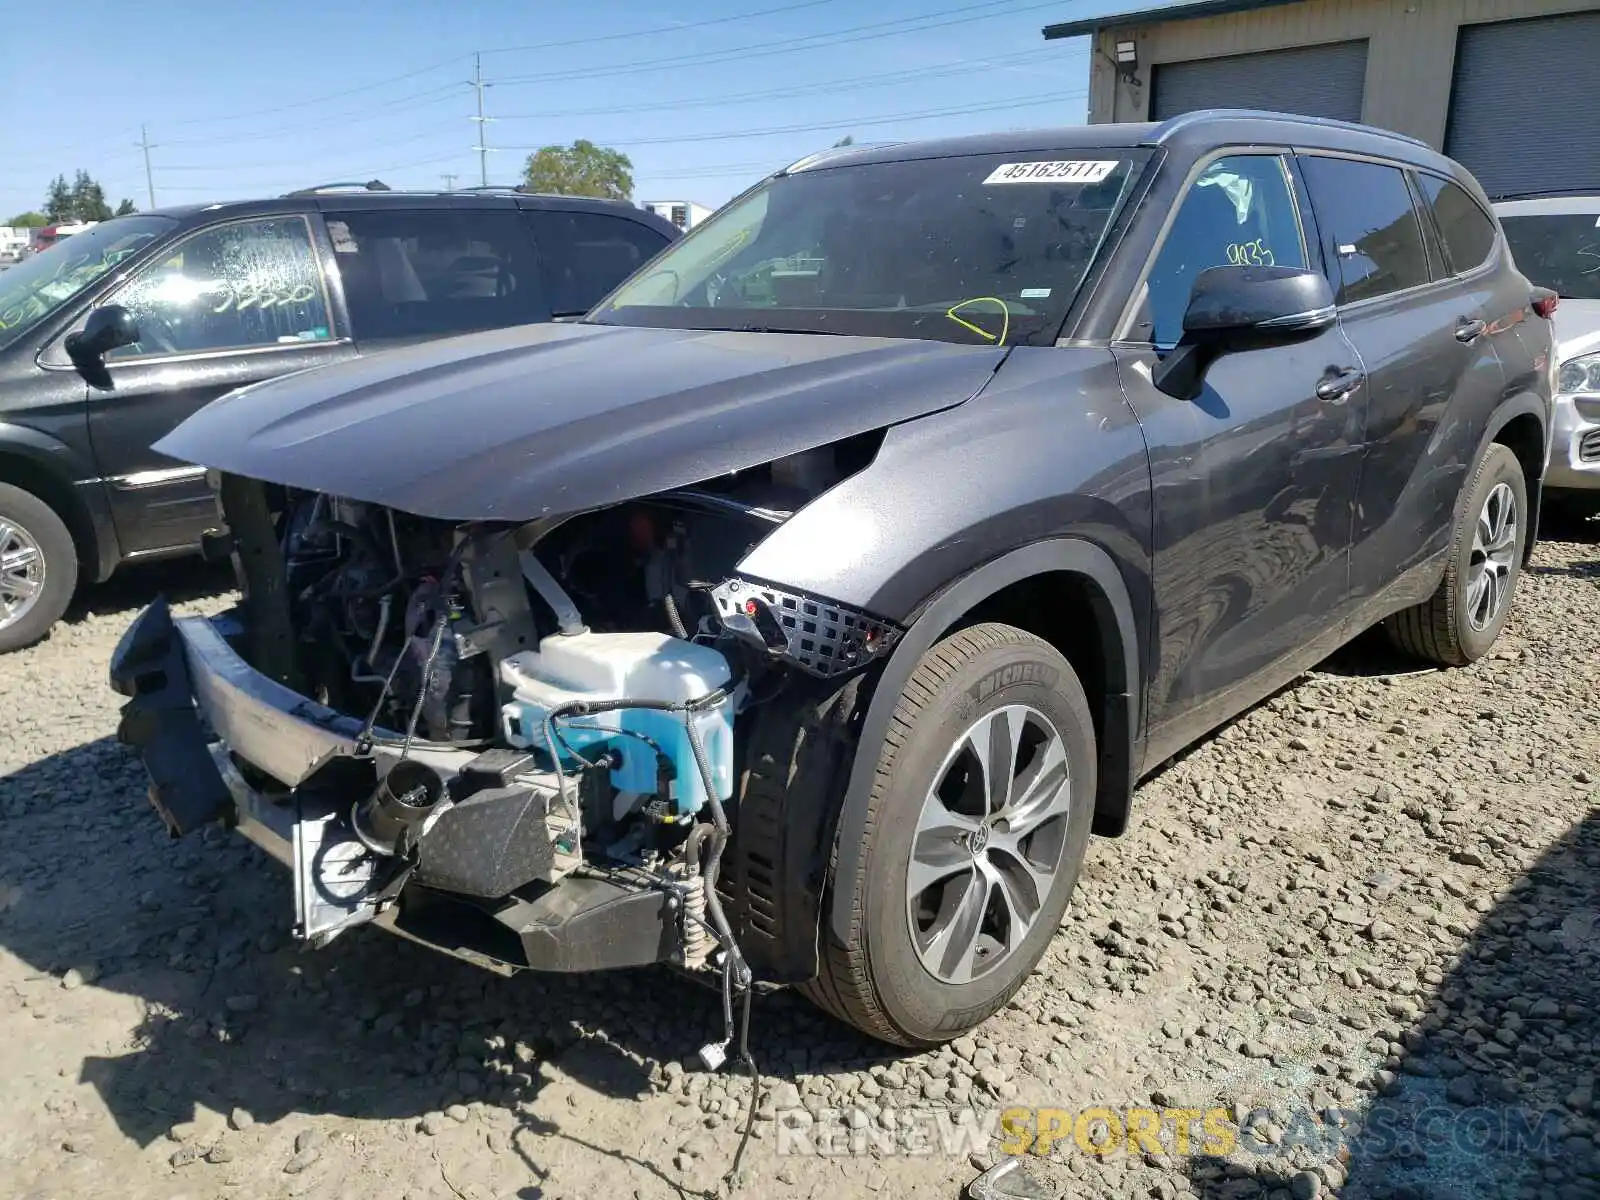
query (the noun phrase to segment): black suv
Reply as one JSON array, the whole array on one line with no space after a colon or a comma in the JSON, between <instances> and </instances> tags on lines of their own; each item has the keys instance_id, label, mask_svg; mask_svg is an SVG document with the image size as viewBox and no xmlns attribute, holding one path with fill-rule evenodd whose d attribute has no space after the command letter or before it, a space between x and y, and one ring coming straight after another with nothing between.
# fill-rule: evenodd
<instances>
[{"instance_id":1,"label":"black suv","mask_svg":"<svg viewBox=\"0 0 1600 1200\"><path fill-rule=\"evenodd\" d=\"M579 315L680 233L667 220L626 203L507 192L420 194L333 186L269 200L177 208L105 221L0 274L0 653L42 638L65 609L78 582L103 580L123 561L193 551L213 507L201 471L151 450L151 445L206 402L235 387L420 339Z\"/></svg>"},{"instance_id":2,"label":"black suv","mask_svg":"<svg viewBox=\"0 0 1600 1200\"><path fill-rule=\"evenodd\" d=\"M1125 829L1140 776L1377 622L1422 659L1466 665L1495 642L1533 538L1551 407L1550 299L1517 271L1481 188L1458 164L1409 139L1360 126L1262 113L1204 112L1159 124L1106 125L827 152L763 180L623 284L580 322L472 335L251 388L213 403L161 443L162 452L211 470L222 514L211 542L238 563L245 601L224 617L175 619L158 601L126 633L111 670L126 703L120 735L143 753L155 806L174 833L223 819L293 867L297 935L317 941L370 920L476 962L565 972L655 962L802 987L822 1007L880 1039L916 1047L955 1038L1003 1005L1045 950L1073 891L1089 835Z\"/></svg>"}]
</instances>

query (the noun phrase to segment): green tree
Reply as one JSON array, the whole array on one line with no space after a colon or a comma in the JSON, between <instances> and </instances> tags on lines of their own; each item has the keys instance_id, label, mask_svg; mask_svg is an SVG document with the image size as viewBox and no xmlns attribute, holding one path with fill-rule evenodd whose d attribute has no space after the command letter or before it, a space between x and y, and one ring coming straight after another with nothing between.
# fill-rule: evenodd
<instances>
[{"instance_id":1,"label":"green tree","mask_svg":"<svg viewBox=\"0 0 1600 1200\"><path fill-rule=\"evenodd\" d=\"M50 224L49 219L42 213L35 211L27 211L12 217L8 223L13 228L39 228Z\"/></svg>"},{"instance_id":2,"label":"green tree","mask_svg":"<svg viewBox=\"0 0 1600 1200\"><path fill-rule=\"evenodd\" d=\"M58 175L49 186L44 208L48 224L57 224L69 222L73 219L73 199L70 186L63 175Z\"/></svg>"},{"instance_id":3,"label":"green tree","mask_svg":"<svg viewBox=\"0 0 1600 1200\"><path fill-rule=\"evenodd\" d=\"M124 198L120 203L115 211L114 215L119 216L130 215L139 211L137 207L131 199Z\"/></svg>"},{"instance_id":4,"label":"green tree","mask_svg":"<svg viewBox=\"0 0 1600 1200\"><path fill-rule=\"evenodd\" d=\"M588 140L578 139L569 147L550 145L542 148L528 158L525 169L525 185L530 191L626 200L632 197L633 185L630 159L622 152L598 146Z\"/></svg>"},{"instance_id":5,"label":"green tree","mask_svg":"<svg viewBox=\"0 0 1600 1200\"><path fill-rule=\"evenodd\" d=\"M105 198L102 186L85 171L80 168L76 173L71 190L71 196L74 218L79 221L102 221L110 218L114 213Z\"/></svg>"},{"instance_id":6,"label":"green tree","mask_svg":"<svg viewBox=\"0 0 1600 1200\"><path fill-rule=\"evenodd\" d=\"M834 148L848 147L854 145L854 140L853 135L847 135L834 144Z\"/></svg>"}]
</instances>

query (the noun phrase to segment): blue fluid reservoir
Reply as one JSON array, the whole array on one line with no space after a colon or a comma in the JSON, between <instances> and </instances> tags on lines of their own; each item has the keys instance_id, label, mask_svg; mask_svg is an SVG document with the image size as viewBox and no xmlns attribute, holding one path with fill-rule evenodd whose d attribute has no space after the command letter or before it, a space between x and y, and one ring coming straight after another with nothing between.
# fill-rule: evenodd
<instances>
[{"instance_id":1,"label":"blue fluid reservoir","mask_svg":"<svg viewBox=\"0 0 1600 1200\"><path fill-rule=\"evenodd\" d=\"M676 812L685 815L696 813L708 801L681 713L649 708L626 708L584 716L559 717L556 745L548 746L544 723L551 712L574 701L653 701L675 704L698 699L726 686L732 675L726 659L716 650L664 634L644 632L555 634L542 639L537 649L503 659L500 679L514 694L502 709L502 731L509 745L547 752L569 766L576 766L573 751L591 760L602 750L613 750L621 762L610 775L618 791L647 794L657 791L657 749L671 761L676 773L670 792ZM697 711L692 718L706 750L718 799L729 800L733 790L732 704L725 696L719 703Z\"/></svg>"}]
</instances>

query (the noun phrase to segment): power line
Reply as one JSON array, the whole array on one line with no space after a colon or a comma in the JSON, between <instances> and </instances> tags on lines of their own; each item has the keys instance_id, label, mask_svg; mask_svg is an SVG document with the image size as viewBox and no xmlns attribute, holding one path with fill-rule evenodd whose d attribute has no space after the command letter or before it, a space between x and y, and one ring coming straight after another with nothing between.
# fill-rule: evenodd
<instances>
[{"instance_id":1,"label":"power line","mask_svg":"<svg viewBox=\"0 0 1600 1200\"><path fill-rule=\"evenodd\" d=\"M247 119L321 105L329 101L372 91L390 84L418 77L457 64L466 55L457 54L424 67L340 91L273 107L222 116L210 116L170 122L174 125L210 124Z\"/></svg>"},{"instance_id":2,"label":"power line","mask_svg":"<svg viewBox=\"0 0 1600 1200\"><path fill-rule=\"evenodd\" d=\"M630 31L577 39L495 48L477 53L516 53L656 36L717 25L752 20L767 16L821 6L836 0L804 0L802 2L740 14L683 23L678 25ZM460 62L467 54L461 53L417 68L338 91L281 105L220 116L200 117L168 122L176 126L218 123L249 119L321 105L330 101L363 94L397 83L420 77Z\"/></svg>"},{"instance_id":3,"label":"power line","mask_svg":"<svg viewBox=\"0 0 1600 1200\"><path fill-rule=\"evenodd\" d=\"M990 104L961 106L864 118L844 118L820 124L777 126L761 129L666 137L614 140L609 143L618 146L674 145L691 143L725 141L798 133L811 133L964 115L974 113L998 112L1054 104L1065 99L1081 98L1087 94L1086 90L1071 91L1037 95L1026 101L1005 101ZM508 150L535 150L534 146L507 146Z\"/></svg>"},{"instance_id":4,"label":"power line","mask_svg":"<svg viewBox=\"0 0 1600 1200\"><path fill-rule=\"evenodd\" d=\"M748 13L738 14L635 31L594 36L576 39L493 48L483 53L513 53L570 47L649 36L656 36L681 32L718 25L752 20L762 17L812 8L835 2L835 0L804 0L804 2Z\"/></svg>"},{"instance_id":5,"label":"power line","mask_svg":"<svg viewBox=\"0 0 1600 1200\"><path fill-rule=\"evenodd\" d=\"M731 104L777 99L800 98L805 96L900 85L908 81L959 75L1009 62L1059 59L1059 53L1051 47L1041 51L1031 51L980 59L966 59L885 73L881 72L749 92L694 98L661 99L645 103L587 109L548 110L537 114L502 114L498 120L548 120L652 112L667 109L721 107Z\"/></svg>"},{"instance_id":6,"label":"power line","mask_svg":"<svg viewBox=\"0 0 1600 1200\"><path fill-rule=\"evenodd\" d=\"M509 86L580 79L585 80L643 73L684 66L698 66L795 52L901 35L1046 9L1060 10L1059 0L1015 6L1013 0L989 0L985 3L940 10L914 17L872 23L831 32L753 44L684 56L673 56L611 67L578 69L501 79L496 83ZM950 20L936 21L931 19L964 13ZM989 10L1005 9L1001 14Z\"/></svg>"},{"instance_id":7,"label":"power line","mask_svg":"<svg viewBox=\"0 0 1600 1200\"><path fill-rule=\"evenodd\" d=\"M315 121L282 126L255 132L169 140L168 146L198 146L270 140L282 137L300 137L306 133L326 128L337 127L343 130L353 125L390 118L394 113L435 106L455 100L459 97L459 84L452 83L387 101L376 109L369 105L343 113L334 113Z\"/></svg>"}]
</instances>

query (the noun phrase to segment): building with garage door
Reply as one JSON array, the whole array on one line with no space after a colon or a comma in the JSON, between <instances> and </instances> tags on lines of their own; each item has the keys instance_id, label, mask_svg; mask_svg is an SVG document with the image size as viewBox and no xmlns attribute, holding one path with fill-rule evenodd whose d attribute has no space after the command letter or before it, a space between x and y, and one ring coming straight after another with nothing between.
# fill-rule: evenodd
<instances>
[{"instance_id":1,"label":"building with garage door","mask_svg":"<svg viewBox=\"0 0 1600 1200\"><path fill-rule=\"evenodd\" d=\"M1201 107L1261 108L1366 122L1418 137L1467 165L1493 196L1541 190L1600 188L1600 86L1600 7L1595 0L1200 0L1053 24L1044 29L1046 40L1090 36L1089 121L1094 122L1158 120Z\"/></svg>"}]
</instances>

